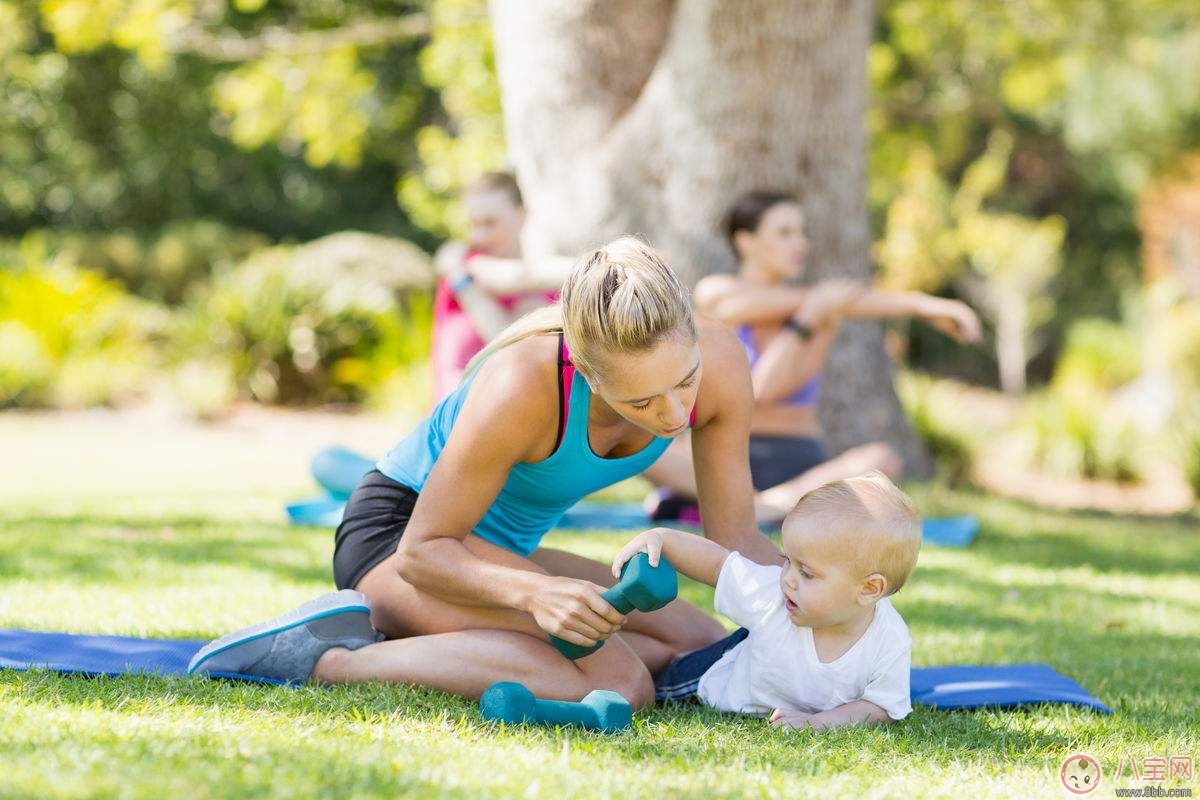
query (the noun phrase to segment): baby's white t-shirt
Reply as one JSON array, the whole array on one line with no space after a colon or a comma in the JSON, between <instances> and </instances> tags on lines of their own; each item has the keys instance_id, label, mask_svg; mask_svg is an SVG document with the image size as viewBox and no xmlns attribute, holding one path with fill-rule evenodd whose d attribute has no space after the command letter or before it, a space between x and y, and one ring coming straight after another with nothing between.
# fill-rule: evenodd
<instances>
[{"instance_id":1,"label":"baby's white t-shirt","mask_svg":"<svg viewBox=\"0 0 1200 800\"><path fill-rule=\"evenodd\" d=\"M716 586L715 609L749 631L748 638L729 650L701 676L696 693L703 702L722 711L767 714L778 708L816 713L857 700L866 700L884 709L895 720L911 713L910 690L911 639L906 624L887 598L877 601L873 621L849 650L832 662L824 663L817 656L811 628L794 625L786 610L781 586L782 566L762 566L733 551L722 566Z\"/></svg>"}]
</instances>

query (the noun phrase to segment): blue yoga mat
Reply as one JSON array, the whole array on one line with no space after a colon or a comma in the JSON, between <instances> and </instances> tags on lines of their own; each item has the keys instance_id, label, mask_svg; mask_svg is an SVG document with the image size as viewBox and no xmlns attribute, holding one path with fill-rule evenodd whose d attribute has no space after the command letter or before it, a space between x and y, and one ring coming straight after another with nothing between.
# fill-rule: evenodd
<instances>
[{"instance_id":1,"label":"blue yoga mat","mask_svg":"<svg viewBox=\"0 0 1200 800\"><path fill-rule=\"evenodd\" d=\"M117 636L81 635L0 629L0 669L48 668L55 671L114 676L130 673L157 673L163 675L185 675L188 662L204 642L185 640L159 640ZM1001 666L978 666L964 665L911 669L911 690L913 701L939 709L1006 707L1042 703L1065 703L1090 708L1106 714L1112 711L1090 695L1075 681L1045 665L1017 664ZM216 674L217 677L276 684L280 681L235 674Z\"/></svg>"},{"instance_id":2,"label":"blue yoga mat","mask_svg":"<svg viewBox=\"0 0 1200 800\"><path fill-rule=\"evenodd\" d=\"M1110 715L1111 709L1093 697L1073 679L1041 664L1013 664L1000 666L952 666L913 668L911 672L911 695L914 702L942 709L971 708L984 706L1007 707L1040 702L1060 702L1089 708Z\"/></svg>"},{"instance_id":3,"label":"blue yoga mat","mask_svg":"<svg viewBox=\"0 0 1200 800\"><path fill-rule=\"evenodd\" d=\"M310 468L313 476L319 485L335 500L347 501L364 475L375 467L375 462L346 448L334 447L320 451L311 462Z\"/></svg>"},{"instance_id":4,"label":"blue yoga mat","mask_svg":"<svg viewBox=\"0 0 1200 800\"><path fill-rule=\"evenodd\" d=\"M295 525L322 527L337 527L341 522L347 501L328 496L324 496L289 504L285 508L290 522Z\"/></svg>"},{"instance_id":5,"label":"blue yoga mat","mask_svg":"<svg viewBox=\"0 0 1200 800\"><path fill-rule=\"evenodd\" d=\"M153 673L163 675L185 675L190 658L207 642L187 640L162 640L120 636L90 635L28 631L17 629L0 629L0 669L24 670L34 668L45 668L60 672L85 674L91 676L116 676L131 673ZM211 673L217 677L278 685L284 682L268 678L230 673Z\"/></svg>"}]
</instances>

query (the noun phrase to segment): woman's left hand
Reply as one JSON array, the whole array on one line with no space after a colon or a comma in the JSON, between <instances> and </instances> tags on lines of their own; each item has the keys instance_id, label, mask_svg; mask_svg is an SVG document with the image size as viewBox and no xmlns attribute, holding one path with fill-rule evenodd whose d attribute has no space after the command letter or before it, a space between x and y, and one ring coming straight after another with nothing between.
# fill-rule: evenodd
<instances>
[{"instance_id":1,"label":"woman's left hand","mask_svg":"<svg viewBox=\"0 0 1200 800\"><path fill-rule=\"evenodd\" d=\"M932 326L961 344L978 342L981 338L981 327L979 319L974 310L961 301L938 298L939 302L925 317Z\"/></svg>"}]
</instances>

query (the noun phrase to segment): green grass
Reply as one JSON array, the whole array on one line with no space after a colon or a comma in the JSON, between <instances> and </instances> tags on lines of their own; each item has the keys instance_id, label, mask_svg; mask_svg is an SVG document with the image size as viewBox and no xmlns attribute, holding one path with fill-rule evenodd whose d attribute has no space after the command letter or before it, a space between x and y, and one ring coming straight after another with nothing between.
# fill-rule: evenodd
<instances>
[{"instance_id":1,"label":"green grass","mask_svg":"<svg viewBox=\"0 0 1200 800\"><path fill-rule=\"evenodd\" d=\"M0 670L0 797L463 797L630 797L981 796L1063 796L1056 774L1063 757L1080 749L1098 758L1110 782L1118 757L1198 756L1200 687L1200 547L1196 517L1159 521L1053 513L969 494L926 496L916 492L926 510L977 513L984 523L978 541L968 550L925 549L916 575L894 602L911 626L917 665L1039 661L1071 674L1116 711L1110 718L1064 706L1008 711L934 712L923 708L891 728L783 734L754 718L719 714L693 706L661 708L637 715L632 733L609 737L569 729L505 728L483 722L470 702L424 690L382 685L292 689L141 675L110 680ZM280 612L329 588L330 533L288 528L275 517L282 495L232 497L181 494L5 502L0 513L0 627L205 639ZM622 533L554 534L546 543L605 559L625 540ZM692 601L711 608L711 590L689 582L683 592ZM1175 784L1200 792L1200 780Z\"/></svg>"}]
</instances>

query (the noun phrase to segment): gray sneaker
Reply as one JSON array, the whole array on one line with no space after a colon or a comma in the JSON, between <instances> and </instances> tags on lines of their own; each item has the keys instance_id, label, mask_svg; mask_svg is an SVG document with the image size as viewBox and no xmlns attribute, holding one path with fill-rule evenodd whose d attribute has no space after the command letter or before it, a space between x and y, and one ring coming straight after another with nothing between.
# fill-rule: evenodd
<instances>
[{"instance_id":1,"label":"gray sneaker","mask_svg":"<svg viewBox=\"0 0 1200 800\"><path fill-rule=\"evenodd\" d=\"M199 650L189 663L188 674L205 673L236 673L298 683L307 682L319 657L334 646L353 650L374 643L380 638L370 622L370 609L365 595L348 589L320 597L274 619L245 628L215 640Z\"/></svg>"}]
</instances>

